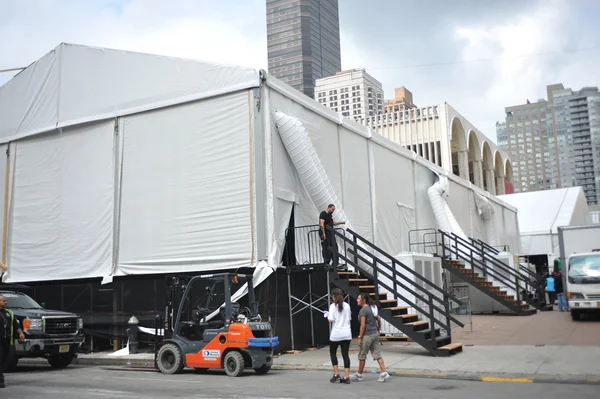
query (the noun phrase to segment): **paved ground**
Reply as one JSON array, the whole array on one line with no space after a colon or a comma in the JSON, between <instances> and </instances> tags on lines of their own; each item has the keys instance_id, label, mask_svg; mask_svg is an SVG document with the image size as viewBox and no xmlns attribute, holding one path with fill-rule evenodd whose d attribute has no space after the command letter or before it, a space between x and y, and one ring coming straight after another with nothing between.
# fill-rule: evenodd
<instances>
[{"instance_id":1,"label":"paved ground","mask_svg":"<svg viewBox=\"0 0 600 399\"><path fill-rule=\"evenodd\" d=\"M473 316L473 333L468 325L463 329L456 329L452 332L454 341L470 345L569 345L594 346L600 344L600 318L596 316L575 323L572 319L569 312L550 311L548 312L540 312L532 316Z\"/></svg>"},{"instance_id":2,"label":"paved ground","mask_svg":"<svg viewBox=\"0 0 600 399\"><path fill-rule=\"evenodd\" d=\"M384 342L382 352L387 368L396 374L410 375L415 373L443 377L457 377L472 378L484 376L516 377L540 380L600 381L600 320L573 322L567 312L542 312L529 317L503 316L474 316L474 330L455 330L453 340L465 344L463 352L448 358L436 358L431 356L421 347L413 343ZM330 364L328 347L294 354L281 355L275 359L275 367L288 370L329 370ZM106 353L81 355L77 361L81 365L126 365L138 367L153 367L153 354L140 354L121 357L110 356ZM353 368L357 366L357 349L355 341L350 349ZM367 370L378 370L377 364L371 359L367 359Z\"/></svg>"},{"instance_id":3,"label":"paved ground","mask_svg":"<svg viewBox=\"0 0 600 399\"><path fill-rule=\"evenodd\" d=\"M265 376L258 376L252 371L237 379L225 376L222 372L214 372L204 375L189 372L179 375L169 376L154 372L118 371L107 370L99 367L75 367L60 371L55 371L44 365L21 367L19 372L7 375L8 387L0 391L1 397L13 399L138 398L150 399L159 398L306 398L380 398L384 397L464 399L465 397L491 399L518 398L562 399L575 396L579 399L598 398L597 386L585 385L551 384L495 383L393 377L385 383L377 383L375 374L366 375L364 381L346 385L329 383L330 372L300 371L273 371Z\"/></svg>"}]
</instances>

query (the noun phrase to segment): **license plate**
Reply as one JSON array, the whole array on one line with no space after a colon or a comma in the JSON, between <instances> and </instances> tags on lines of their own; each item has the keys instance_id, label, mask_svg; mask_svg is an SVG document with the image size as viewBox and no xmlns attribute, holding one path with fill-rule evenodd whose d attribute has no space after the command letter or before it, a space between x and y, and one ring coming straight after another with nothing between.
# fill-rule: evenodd
<instances>
[{"instance_id":1,"label":"license plate","mask_svg":"<svg viewBox=\"0 0 600 399\"><path fill-rule=\"evenodd\" d=\"M70 345L63 345L59 346L59 353L68 353L70 349Z\"/></svg>"}]
</instances>

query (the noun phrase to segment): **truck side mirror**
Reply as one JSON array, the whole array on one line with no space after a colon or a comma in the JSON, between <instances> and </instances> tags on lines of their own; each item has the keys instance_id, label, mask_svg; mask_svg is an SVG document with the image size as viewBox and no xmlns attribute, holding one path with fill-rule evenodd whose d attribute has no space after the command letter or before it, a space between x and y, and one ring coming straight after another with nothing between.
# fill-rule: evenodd
<instances>
[{"instance_id":1,"label":"truck side mirror","mask_svg":"<svg viewBox=\"0 0 600 399\"><path fill-rule=\"evenodd\" d=\"M41 305L41 306L44 310L46 306L44 302L42 302Z\"/></svg>"}]
</instances>

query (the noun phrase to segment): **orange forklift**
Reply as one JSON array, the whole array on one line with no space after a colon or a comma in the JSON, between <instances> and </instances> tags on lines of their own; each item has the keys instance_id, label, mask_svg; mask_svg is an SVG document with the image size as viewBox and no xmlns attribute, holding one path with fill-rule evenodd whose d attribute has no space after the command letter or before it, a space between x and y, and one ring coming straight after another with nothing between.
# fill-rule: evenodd
<instances>
[{"instance_id":1,"label":"orange forklift","mask_svg":"<svg viewBox=\"0 0 600 399\"><path fill-rule=\"evenodd\" d=\"M210 369L224 369L228 376L236 377L242 375L245 369L252 368L259 374L266 374L271 368L273 361L273 348L279 344L278 337L273 336L271 324L262 320L259 314L251 275L231 273L220 273L187 277L168 277L167 294L168 295L164 318L164 330L162 342L157 345L155 353L155 365L162 373L169 374L179 373L186 367L202 371ZM239 303L231 301L231 292L232 284L247 282L249 307L241 307ZM223 285L224 306L213 306L213 299L218 296L216 289Z\"/></svg>"}]
</instances>

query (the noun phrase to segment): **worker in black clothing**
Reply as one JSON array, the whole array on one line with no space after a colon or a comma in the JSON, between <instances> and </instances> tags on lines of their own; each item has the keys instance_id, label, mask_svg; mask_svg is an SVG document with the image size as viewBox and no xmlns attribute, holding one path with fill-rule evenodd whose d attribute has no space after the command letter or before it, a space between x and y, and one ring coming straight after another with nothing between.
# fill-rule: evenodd
<instances>
[{"instance_id":1,"label":"worker in black clothing","mask_svg":"<svg viewBox=\"0 0 600 399\"><path fill-rule=\"evenodd\" d=\"M326 210L321 212L319 218L319 223L320 227L319 232L321 238L323 259L325 264L330 264L332 257L332 251L337 245L334 235L327 231L326 226L334 227L334 225L345 224L345 221L335 222L333 220L333 214L336 208L334 204L329 204Z\"/></svg>"},{"instance_id":2,"label":"worker in black clothing","mask_svg":"<svg viewBox=\"0 0 600 399\"><path fill-rule=\"evenodd\" d=\"M23 342L25 338L23 332L19 325L18 321L16 320L13 312L7 308L7 298L4 296L0 296L0 389L5 387L3 371L7 364L10 351L10 349L14 343L14 333L18 334L19 341Z\"/></svg>"}]
</instances>

